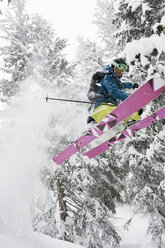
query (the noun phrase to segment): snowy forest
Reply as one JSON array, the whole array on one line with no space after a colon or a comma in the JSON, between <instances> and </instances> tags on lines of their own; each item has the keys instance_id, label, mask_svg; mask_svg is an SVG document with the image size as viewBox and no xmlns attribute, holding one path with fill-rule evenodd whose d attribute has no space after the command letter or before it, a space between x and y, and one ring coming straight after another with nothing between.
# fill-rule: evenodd
<instances>
[{"instance_id":1,"label":"snowy forest","mask_svg":"<svg viewBox=\"0 0 165 248\"><path fill-rule=\"evenodd\" d=\"M72 246L66 246L62 243L56 246L61 247L112 248L124 247L159 248L165 248L165 119L158 121L147 128L137 132L135 136L129 138L90 160L77 153L68 160L60 165L54 164L53 157L56 155L82 134L87 125L86 121L89 114L90 105L86 104L54 101L45 101L46 96L69 99L87 101L87 93L91 77L96 70L100 70L114 58L121 57L125 58L129 66L129 71L125 73L124 78L141 86L149 79L157 76L165 78L165 0L96 0L96 7L93 22L96 26L98 31L98 42L94 42L89 39L79 38L75 60L69 61L65 53L68 44L67 40L60 37L49 22L39 15L31 15L27 13L25 0L10 0L6 12L1 8L1 3L7 0L2 0L0 5L0 107L0 247L4 248L17 247L26 248L23 244L15 246L5 243L5 237L11 237L24 238L32 241L34 233L48 236L55 240L61 240L69 242ZM122 232L118 226L118 208L123 209L130 206L132 213L122 226L129 231L137 214L146 219L146 231L151 242L134 246L126 246L122 239ZM165 105L165 93L163 92L157 99L144 107L143 118ZM49 243L45 246L28 244L28 247L57 247Z\"/></svg>"}]
</instances>

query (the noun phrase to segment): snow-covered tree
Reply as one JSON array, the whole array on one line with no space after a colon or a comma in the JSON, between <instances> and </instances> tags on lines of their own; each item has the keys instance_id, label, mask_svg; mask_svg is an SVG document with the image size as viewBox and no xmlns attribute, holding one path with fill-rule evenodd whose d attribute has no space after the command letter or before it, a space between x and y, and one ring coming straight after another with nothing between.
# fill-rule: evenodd
<instances>
[{"instance_id":1,"label":"snow-covered tree","mask_svg":"<svg viewBox=\"0 0 165 248\"><path fill-rule=\"evenodd\" d=\"M163 129L155 138L153 142L149 145L149 140L146 140L145 133L141 134L139 133L132 141L125 145L127 149L127 154L121 156L121 160L123 164L129 166L129 176L126 180L125 189L126 190L125 199L126 203L135 206L135 211L143 213L148 216L149 220L148 232L157 245L156 247L163 247L162 238L164 234L164 217L164 202L165 200L162 186L164 181L164 160L162 155L165 149L163 139L164 141L164 134ZM150 138L150 141L154 138Z\"/></svg>"},{"instance_id":2,"label":"snow-covered tree","mask_svg":"<svg viewBox=\"0 0 165 248\"><path fill-rule=\"evenodd\" d=\"M165 26L164 15L165 15L164 6L165 5L164 1L128 1L120 0L115 2L115 9L116 17L114 20L119 30L116 33L116 41L121 52L124 48L125 50L124 56L125 55L130 65L130 76L136 81L141 81L141 77L144 81L148 75L148 77L158 73L164 77L164 45L163 47L164 39Z\"/></svg>"},{"instance_id":3,"label":"snow-covered tree","mask_svg":"<svg viewBox=\"0 0 165 248\"><path fill-rule=\"evenodd\" d=\"M117 52L115 49L115 38L114 34L116 30L116 26L114 24L114 9L113 4L114 6L114 0L108 0L104 1L100 0L97 0L96 3L97 3L97 7L95 13L95 20L92 22L97 25L98 31L98 39L101 40L103 53L104 58L108 59L113 56Z\"/></svg>"},{"instance_id":4,"label":"snow-covered tree","mask_svg":"<svg viewBox=\"0 0 165 248\"><path fill-rule=\"evenodd\" d=\"M35 71L38 71L45 79L53 81L55 78L59 80L64 79L68 79L71 72L71 68L66 60L64 55L63 50L66 46L66 41L58 37L54 32L52 28L44 19L37 15L33 16L26 14L25 8L25 4L24 0L20 0L11 2L11 10L7 14L5 18L2 16L1 24L0 28L3 33L3 38L6 39L6 46L1 48L1 54L3 58L4 62L3 70L10 75L11 79L6 80L2 80L2 87L5 94L8 95L14 94L17 90L20 81L24 79Z\"/></svg>"},{"instance_id":5,"label":"snow-covered tree","mask_svg":"<svg viewBox=\"0 0 165 248\"><path fill-rule=\"evenodd\" d=\"M148 231L156 241L156 232L157 234L157 247L163 247L161 243L164 225L164 217L161 203L164 201L160 185L163 178L159 177L159 173L163 175L164 174L162 165L158 165L157 160L161 159L164 146L162 133L164 121L162 120L148 128L142 132L140 132L134 137L115 147L109 151L107 151L107 156L111 157L112 161L118 158L122 167L124 168L123 173L125 184L123 187L126 193L126 203L133 204L136 210L144 210L144 214L149 214L151 220ZM164 15L165 15L164 8L165 1L130 1L118 0L114 2L115 15L114 22L118 29L115 34L118 52L120 52L120 55L126 58L129 65L129 76L135 81L141 84L147 78L153 77L154 75L165 76L165 61L164 56L165 52L164 47L165 37L164 32L165 28ZM144 114L144 116L164 105L164 92L159 98L149 105ZM156 141L157 143L156 147L162 148L156 151L157 156L148 156L148 152L155 144ZM150 200L146 200L148 196Z\"/></svg>"},{"instance_id":6,"label":"snow-covered tree","mask_svg":"<svg viewBox=\"0 0 165 248\"><path fill-rule=\"evenodd\" d=\"M149 37L154 34L154 30L153 29L156 23L160 23L160 21L164 14L163 13L163 9L165 5L164 0L158 1L145 0L135 1L117 0L114 5L116 17L115 16L114 22L117 26L118 30L116 33L116 37L118 42L122 47L126 45L125 44L134 40L138 40L142 37Z\"/></svg>"},{"instance_id":7,"label":"snow-covered tree","mask_svg":"<svg viewBox=\"0 0 165 248\"><path fill-rule=\"evenodd\" d=\"M162 150L164 150L164 145L162 142L163 137L162 132L164 123L163 119L133 137L125 143L121 153L121 161L124 166L128 165L130 169L126 182L126 202L135 206L136 211L141 211L151 217L150 220L148 231L152 236L152 238L156 241L157 247L163 247L162 240L164 225L164 215L162 211L163 206L161 203L164 201L160 184L163 179L160 175L163 175L163 165L164 161L161 160L162 155ZM130 65L129 75L136 81L141 83L143 81L154 76L155 75L164 77L165 69L164 56L165 52L163 44L165 42L164 27L164 14L163 6L164 2L160 1L157 6L153 6L150 1L145 1L145 3L138 1L138 6L134 2L130 7L130 12L132 9L135 17L135 12L141 9L142 23L136 25L143 28L140 32L135 27L135 32L133 32L134 28L128 20L124 21L124 15L123 19L125 30L123 29L119 36L122 42L119 44L125 46L124 52L122 53L127 59ZM144 116L154 111L165 104L164 99L164 92L162 95L146 108L146 112ZM151 149L155 145L160 148L156 152L157 156L152 155ZM152 13L155 13L154 17L152 19ZM162 161L158 164L157 159ZM156 8L158 12L154 12ZM137 22L141 19L139 17ZM152 150L154 155L156 153ZM122 28L122 23L120 23L120 24Z\"/></svg>"},{"instance_id":8,"label":"snow-covered tree","mask_svg":"<svg viewBox=\"0 0 165 248\"><path fill-rule=\"evenodd\" d=\"M44 208L39 210L34 219L34 226L35 230L41 231L53 237L59 238L84 245L89 248L96 247L118 247L120 242L120 238L110 220L113 213L115 213L116 203L122 199L119 192L122 185L121 179L119 179L121 174L121 168L119 168L115 165L109 163L109 158L104 158L93 163L88 163L82 159L79 155L78 155L61 165L57 170L50 169L43 173L44 175L43 180L51 192L49 201ZM61 150L64 145L67 146L68 142L65 134L60 140L58 145L55 141L53 151L51 142L49 147L50 157L55 153ZM54 141L56 136L51 136Z\"/></svg>"},{"instance_id":9,"label":"snow-covered tree","mask_svg":"<svg viewBox=\"0 0 165 248\"><path fill-rule=\"evenodd\" d=\"M7 0L8 4L12 1L11 0ZM2 14L1 8L0 10L0 14ZM1 2L3 2L3 0L0 1Z\"/></svg>"},{"instance_id":10,"label":"snow-covered tree","mask_svg":"<svg viewBox=\"0 0 165 248\"><path fill-rule=\"evenodd\" d=\"M103 66L102 55L103 55L100 47L97 46L95 42L92 42L88 39L85 40L84 38L80 37L79 36L78 43L78 44L76 56L76 61L77 63L76 70L79 74L80 79L84 78L84 82L88 82L89 79L95 71Z\"/></svg>"},{"instance_id":11,"label":"snow-covered tree","mask_svg":"<svg viewBox=\"0 0 165 248\"><path fill-rule=\"evenodd\" d=\"M98 70L102 69L104 65L102 60L103 54L100 47L94 42L90 41L89 39L85 39L81 37L79 37L78 41L78 45L76 53L75 66L75 81L83 90L78 97L83 99L87 98L87 94L91 79L92 75ZM84 96L84 92L86 92L85 94Z\"/></svg>"}]
</instances>

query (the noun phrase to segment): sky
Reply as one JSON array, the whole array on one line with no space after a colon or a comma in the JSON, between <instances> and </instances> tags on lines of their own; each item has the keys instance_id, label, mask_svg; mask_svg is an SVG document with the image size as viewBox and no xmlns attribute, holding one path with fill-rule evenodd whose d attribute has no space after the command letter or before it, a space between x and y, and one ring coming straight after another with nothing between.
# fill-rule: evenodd
<instances>
[{"instance_id":1,"label":"sky","mask_svg":"<svg viewBox=\"0 0 165 248\"><path fill-rule=\"evenodd\" d=\"M68 51L69 55L74 57L75 51L77 44L77 37L80 35L85 38L89 38L94 41L97 37L96 33L98 28L91 22L94 20L94 16L96 5L96 0L52 0L42 1L26 0L26 10L30 13L38 13L48 21L49 23L53 24L55 30L57 34L62 38L66 38L69 44Z\"/></svg>"}]
</instances>

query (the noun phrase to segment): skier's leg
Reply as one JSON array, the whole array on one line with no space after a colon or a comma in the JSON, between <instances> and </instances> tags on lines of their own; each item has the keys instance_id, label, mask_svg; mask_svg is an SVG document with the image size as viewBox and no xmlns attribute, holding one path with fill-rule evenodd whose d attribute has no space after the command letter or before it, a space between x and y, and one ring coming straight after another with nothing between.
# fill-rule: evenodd
<instances>
[{"instance_id":1,"label":"skier's leg","mask_svg":"<svg viewBox=\"0 0 165 248\"><path fill-rule=\"evenodd\" d=\"M92 115L91 115L87 118L91 117L90 120L92 120L92 118L95 122L99 122L100 121L106 116L113 111L116 107L117 106L109 105L101 105L97 107Z\"/></svg>"},{"instance_id":2,"label":"skier's leg","mask_svg":"<svg viewBox=\"0 0 165 248\"><path fill-rule=\"evenodd\" d=\"M136 112L134 113L127 118L125 120L125 124L127 125L131 125L136 122L140 121L140 116L138 112Z\"/></svg>"}]
</instances>

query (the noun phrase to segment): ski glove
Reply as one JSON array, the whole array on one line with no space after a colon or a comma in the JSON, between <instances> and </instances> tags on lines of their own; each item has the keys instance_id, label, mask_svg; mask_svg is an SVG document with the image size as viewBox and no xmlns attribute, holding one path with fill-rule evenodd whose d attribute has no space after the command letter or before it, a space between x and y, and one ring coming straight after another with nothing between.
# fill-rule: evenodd
<instances>
[{"instance_id":1,"label":"ski glove","mask_svg":"<svg viewBox=\"0 0 165 248\"><path fill-rule=\"evenodd\" d=\"M133 84L133 89L138 88L140 86L136 83Z\"/></svg>"},{"instance_id":2,"label":"ski glove","mask_svg":"<svg viewBox=\"0 0 165 248\"><path fill-rule=\"evenodd\" d=\"M141 108L138 112L138 114L139 116L143 114L143 108Z\"/></svg>"}]
</instances>

